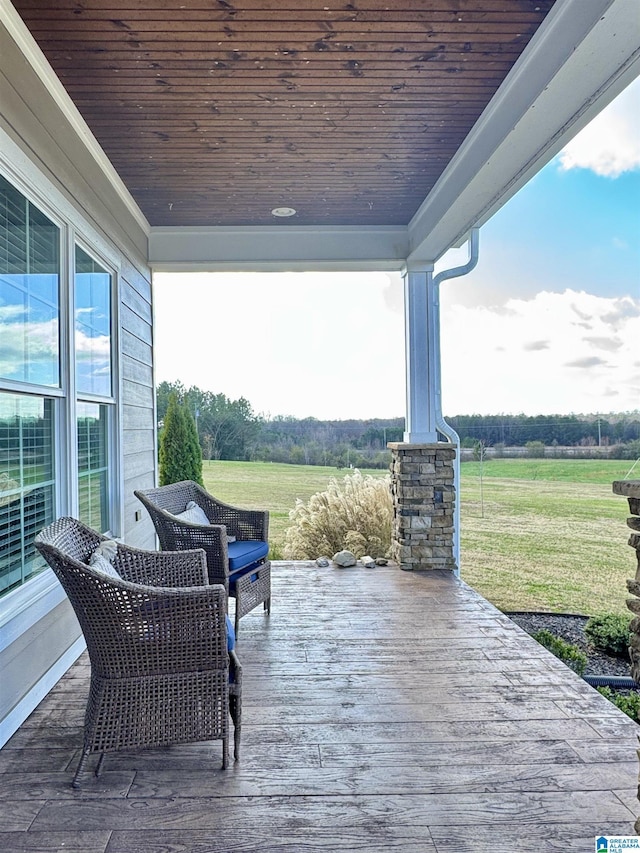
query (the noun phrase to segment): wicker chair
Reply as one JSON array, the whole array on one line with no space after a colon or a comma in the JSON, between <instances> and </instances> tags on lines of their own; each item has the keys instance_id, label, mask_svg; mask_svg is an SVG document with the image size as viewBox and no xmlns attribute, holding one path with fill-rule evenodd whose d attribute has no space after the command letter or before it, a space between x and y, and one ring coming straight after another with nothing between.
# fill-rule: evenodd
<instances>
[{"instance_id":1,"label":"wicker chair","mask_svg":"<svg viewBox=\"0 0 640 853\"><path fill-rule=\"evenodd\" d=\"M174 551L186 549L202 548L206 551L209 580L211 584L223 584L228 594L235 599L235 631L238 636L240 618L261 604L268 615L271 609L271 566L267 559L269 515L267 511L257 511L238 508L219 501L193 481L184 481L152 489L133 492L147 509L154 523L162 549ZM204 512L210 524L198 524L176 518L176 514L183 512L190 501L195 502Z\"/></svg>"},{"instance_id":2,"label":"wicker chair","mask_svg":"<svg viewBox=\"0 0 640 853\"><path fill-rule=\"evenodd\" d=\"M76 789L90 753L101 753L95 773L99 776L105 752L222 739L222 769L228 766L230 715L234 721L235 758L239 758L242 670L234 650L229 651L226 624L226 597L224 587L208 585L205 556L201 550L176 553L143 551L119 544L113 566L121 578L117 578L86 564L104 537L73 518L64 517L47 526L34 540L37 548L55 572L67 594L85 635L91 666L91 682L85 717L83 750L72 784Z\"/></svg>"}]
</instances>

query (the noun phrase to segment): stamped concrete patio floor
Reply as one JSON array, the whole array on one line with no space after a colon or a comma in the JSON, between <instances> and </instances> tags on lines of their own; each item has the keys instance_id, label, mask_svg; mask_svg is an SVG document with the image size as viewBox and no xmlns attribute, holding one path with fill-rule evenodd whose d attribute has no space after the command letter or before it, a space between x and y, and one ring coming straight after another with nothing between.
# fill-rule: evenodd
<instances>
[{"instance_id":1,"label":"stamped concrete patio floor","mask_svg":"<svg viewBox=\"0 0 640 853\"><path fill-rule=\"evenodd\" d=\"M593 851L595 835L631 834L637 812L637 726L470 588L447 573L405 573L396 568L318 569L315 564L282 562L273 564L274 605L269 619L259 609L242 619L238 650L244 666L242 760L222 772L220 742L106 756L102 778L86 773L80 792L71 789L72 770L78 758L89 670L85 654L0 752L0 850L107 853L273 853L384 853L541 853L545 851Z\"/></svg>"}]
</instances>

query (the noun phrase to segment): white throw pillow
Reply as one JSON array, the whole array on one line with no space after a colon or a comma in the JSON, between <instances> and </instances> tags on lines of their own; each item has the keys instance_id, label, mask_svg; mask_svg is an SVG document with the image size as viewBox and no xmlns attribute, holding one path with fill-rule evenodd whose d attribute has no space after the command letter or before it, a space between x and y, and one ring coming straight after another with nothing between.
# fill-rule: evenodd
<instances>
[{"instance_id":1,"label":"white throw pillow","mask_svg":"<svg viewBox=\"0 0 640 853\"><path fill-rule=\"evenodd\" d=\"M176 518L189 522L202 525L210 525L211 523L202 508L195 501L191 501L186 505L186 509L181 513L175 514ZM227 535L227 542L236 542L236 537Z\"/></svg>"},{"instance_id":2,"label":"white throw pillow","mask_svg":"<svg viewBox=\"0 0 640 853\"><path fill-rule=\"evenodd\" d=\"M194 501L190 501L183 512L175 514L175 517L181 520L202 525L210 525L210 522L204 510Z\"/></svg>"},{"instance_id":3,"label":"white throw pillow","mask_svg":"<svg viewBox=\"0 0 640 853\"><path fill-rule=\"evenodd\" d=\"M117 542L114 540L104 540L95 550L89 558L89 565L90 567L111 577L117 578L121 577L113 565L111 561L116 555L117 551Z\"/></svg>"}]
</instances>

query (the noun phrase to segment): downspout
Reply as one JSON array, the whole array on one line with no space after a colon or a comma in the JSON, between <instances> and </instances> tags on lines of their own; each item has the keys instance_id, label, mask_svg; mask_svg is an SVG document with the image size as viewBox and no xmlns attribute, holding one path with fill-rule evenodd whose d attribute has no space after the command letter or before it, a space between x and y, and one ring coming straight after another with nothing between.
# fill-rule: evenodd
<instances>
[{"instance_id":1,"label":"downspout","mask_svg":"<svg viewBox=\"0 0 640 853\"><path fill-rule=\"evenodd\" d=\"M434 321L432 329L435 339L434 343L437 356L435 360L435 421L437 429L456 449L454 465L454 480L455 496L453 554L456 568L454 574L460 577L460 502L460 439L455 430L445 421L442 411L440 340L440 296L439 285L445 280L465 275L471 271L477 264L479 253L479 228L473 228L470 233L469 242L469 259L466 264L443 271L434 276L432 280L432 295L434 311L433 315Z\"/></svg>"}]
</instances>

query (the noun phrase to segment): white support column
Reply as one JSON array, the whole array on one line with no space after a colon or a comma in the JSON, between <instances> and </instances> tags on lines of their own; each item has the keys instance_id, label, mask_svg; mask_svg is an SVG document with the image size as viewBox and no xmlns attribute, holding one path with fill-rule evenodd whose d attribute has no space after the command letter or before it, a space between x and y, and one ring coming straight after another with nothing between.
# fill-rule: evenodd
<instances>
[{"instance_id":1,"label":"white support column","mask_svg":"<svg viewBox=\"0 0 640 853\"><path fill-rule=\"evenodd\" d=\"M406 429L403 442L414 444L432 443L437 441L436 418L437 414L436 401L437 386L440 374L439 363L440 354L437 331L434 327L438 322L435 287L433 276L433 264L408 269L405 274L405 341L406 363Z\"/></svg>"}]
</instances>

